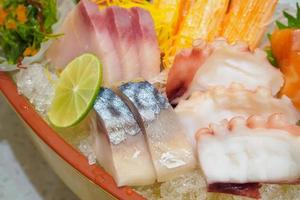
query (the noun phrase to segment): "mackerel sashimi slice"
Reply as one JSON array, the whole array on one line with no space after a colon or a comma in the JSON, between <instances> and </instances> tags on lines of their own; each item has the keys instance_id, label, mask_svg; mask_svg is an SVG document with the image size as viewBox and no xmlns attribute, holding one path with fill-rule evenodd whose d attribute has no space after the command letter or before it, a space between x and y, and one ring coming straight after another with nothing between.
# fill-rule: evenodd
<instances>
[{"instance_id":1,"label":"mackerel sashimi slice","mask_svg":"<svg viewBox=\"0 0 300 200\"><path fill-rule=\"evenodd\" d=\"M174 111L165 97L156 90L151 84L146 81L142 82L132 82L121 85L118 89L118 91L129 107L135 115L135 116L146 136L148 145L152 158L156 172L158 182L159 181L165 181L175 177L182 173L189 171L195 168L196 162L192 147L184 133L183 129L180 124Z\"/></svg>"},{"instance_id":2,"label":"mackerel sashimi slice","mask_svg":"<svg viewBox=\"0 0 300 200\"><path fill-rule=\"evenodd\" d=\"M158 74L160 70L160 53L152 19L150 14L145 10L138 8L127 9L114 6L100 10L97 4L87 0L81 0L75 8L68 15L58 33L62 33L64 35L54 40L46 54L47 59L58 69L62 69L74 58L84 53L91 53L97 55L103 64L103 77L104 85L109 85L114 82L128 80L140 77L147 79L152 77Z\"/></svg>"},{"instance_id":3,"label":"mackerel sashimi slice","mask_svg":"<svg viewBox=\"0 0 300 200\"><path fill-rule=\"evenodd\" d=\"M94 138L94 142L93 146L97 159L101 166L113 176L118 186L122 186L127 185L131 186L138 185L146 185L154 183L156 178L155 172L149 151L143 134L132 113L122 100L110 89L102 88L100 91L95 103L94 108L96 115L93 119L92 128L92 134Z\"/></svg>"}]
</instances>

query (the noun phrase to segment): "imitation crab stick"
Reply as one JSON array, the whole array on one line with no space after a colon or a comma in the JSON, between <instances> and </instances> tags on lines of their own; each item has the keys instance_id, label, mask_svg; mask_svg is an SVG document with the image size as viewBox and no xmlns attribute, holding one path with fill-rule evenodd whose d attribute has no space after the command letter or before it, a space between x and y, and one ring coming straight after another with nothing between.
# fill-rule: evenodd
<instances>
[{"instance_id":1,"label":"imitation crab stick","mask_svg":"<svg viewBox=\"0 0 300 200\"><path fill-rule=\"evenodd\" d=\"M254 49L259 43L264 33L268 23L274 12L278 0L231 0L229 9L223 22L221 28L220 36L224 37L231 43L233 43L240 40L245 42L249 45L250 49Z\"/></svg>"},{"instance_id":2,"label":"imitation crab stick","mask_svg":"<svg viewBox=\"0 0 300 200\"><path fill-rule=\"evenodd\" d=\"M213 40L218 33L218 28L222 21L224 17L229 4L229 0L192 0L188 1L182 1L178 3L179 8L178 9L176 25L175 25L172 45L167 52L163 52L165 53L164 65L170 66L172 62L174 56L178 50L185 48L191 47L194 40L198 39L209 40Z\"/></svg>"},{"instance_id":3,"label":"imitation crab stick","mask_svg":"<svg viewBox=\"0 0 300 200\"><path fill-rule=\"evenodd\" d=\"M213 40L217 36L218 32L218 28L222 21L225 15L229 2L229 0L197 0L191 5L189 10L186 16L181 23L179 30L177 35L178 39L174 45L180 48L186 48L191 46L194 40L200 38L204 40Z\"/></svg>"}]
</instances>

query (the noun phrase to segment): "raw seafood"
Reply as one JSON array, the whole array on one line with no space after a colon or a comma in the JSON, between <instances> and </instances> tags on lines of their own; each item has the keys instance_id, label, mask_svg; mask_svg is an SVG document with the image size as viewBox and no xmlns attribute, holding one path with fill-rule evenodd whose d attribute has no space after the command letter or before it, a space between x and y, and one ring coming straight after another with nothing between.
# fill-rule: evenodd
<instances>
[{"instance_id":1,"label":"raw seafood","mask_svg":"<svg viewBox=\"0 0 300 200\"><path fill-rule=\"evenodd\" d=\"M210 87L221 86L229 87L232 83L238 83L243 85L247 89L254 90L259 86L271 89L273 95L277 94L283 84L283 77L279 70L275 69L267 60L265 52L257 48L254 52L250 52L246 45L243 43L237 43L234 45L228 45L224 39L217 39L212 43L208 44L197 42L194 48L202 53L197 55L200 57L198 58L192 54L188 54L183 57L180 53L176 57L174 63L170 71L170 75L168 78L166 89L168 98L172 100L179 98L181 94L183 97L187 97L194 91L203 91L208 90ZM181 84L177 84L178 79L180 80ZM180 78L182 73L184 76ZM196 50L191 50L192 52Z\"/></svg>"},{"instance_id":2,"label":"raw seafood","mask_svg":"<svg viewBox=\"0 0 300 200\"><path fill-rule=\"evenodd\" d=\"M120 61L121 71L122 69L125 77L139 77L140 68L140 64L139 62L137 45L132 45L136 38L139 34L133 30L131 15L131 13L129 10L118 7L108 7L105 12L106 25L111 38L112 38L113 45L118 55L127 55L118 57Z\"/></svg>"},{"instance_id":3,"label":"raw seafood","mask_svg":"<svg viewBox=\"0 0 300 200\"><path fill-rule=\"evenodd\" d=\"M212 50L211 48L207 46L205 42L200 42L197 46L191 49L184 49L177 54L174 60L173 65L169 72L167 81L166 90L167 95L170 102L176 101L176 98L183 96L189 88L191 83L193 80L195 74L198 70L200 66L204 63L208 56L211 54Z\"/></svg>"},{"instance_id":4,"label":"raw seafood","mask_svg":"<svg viewBox=\"0 0 300 200\"><path fill-rule=\"evenodd\" d=\"M229 9L228 9L220 29L221 29L219 36L226 38L230 43L234 43L237 41L245 41L252 50L256 48L259 44L268 25L271 20L276 6L279 0L263 0L265 1L257 0L231 0Z\"/></svg>"},{"instance_id":5,"label":"raw seafood","mask_svg":"<svg viewBox=\"0 0 300 200\"><path fill-rule=\"evenodd\" d=\"M228 183L215 183L208 185L208 192L221 193L235 195L243 196L256 199L260 199L260 192L259 190L261 186L261 184L257 183L244 183L240 184ZM222 197L217 198L220 199L222 199Z\"/></svg>"},{"instance_id":6,"label":"raw seafood","mask_svg":"<svg viewBox=\"0 0 300 200\"><path fill-rule=\"evenodd\" d=\"M191 91L206 90L210 87L215 86L224 86L228 87L231 83L238 83L244 85L246 89L253 90L260 86L270 89L273 95L277 94L282 86L284 81L282 75L279 70L274 68L267 60L265 52L257 48L254 52L246 51L241 51L240 46L231 46L224 43L222 45L218 46L211 55L199 69L196 74L193 80L191 87Z\"/></svg>"},{"instance_id":7,"label":"raw seafood","mask_svg":"<svg viewBox=\"0 0 300 200\"><path fill-rule=\"evenodd\" d=\"M207 41L212 41L218 36L222 21L224 18L229 5L229 0L208 0L204 1L190 1L192 2L188 12L185 17L180 24L180 28L177 34L176 38L178 38L173 45L175 45L179 50L183 48L188 48L192 46L193 41L197 39L201 39Z\"/></svg>"},{"instance_id":8,"label":"raw seafood","mask_svg":"<svg viewBox=\"0 0 300 200\"><path fill-rule=\"evenodd\" d=\"M211 124L209 128L200 129L197 134L197 148L199 161L207 181L209 184L218 183L251 183L255 182L272 183L289 183L296 182L300 177L300 127L287 122L283 116L279 114L273 114L267 118L256 115L252 116L247 119L240 117L235 117L229 121L225 120L219 124Z\"/></svg>"},{"instance_id":9,"label":"raw seafood","mask_svg":"<svg viewBox=\"0 0 300 200\"><path fill-rule=\"evenodd\" d=\"M104 84L108 85L116 81L127 80L139 77L147 79L159 73L160 69L160 53L156 36L151 16L148 12L140 8L133 8L128 10L124 8L112 7L100 10L96 4L88 0L81 0L78 4L69 14L66 19L59 32L64 33L64 35L54 41L47 52L46 56L56 68L63 69L69 61L83 53L87 52L92 53L99 57L103 64L103 70Z\"/></svg>"},{"instance_id":10,"label":"raw seafood","mask_svg":"<svg viewBox=\"0 0 300 200\"><path fill-rule=\"evenodd\" d=\"M150 13L138 7L130 8L132 15L132 26L133 30L136 34L135 35L135 42L137 46L138 50L138 54L137 55L139 59L140 69L140 77L147 79L151 78L156 75L160 73L160 51L158 45L157 37L154 28L153 22ZM125 54L126 59L132 59L128 57L127 58ZM135 76L131 78L136 78Z\"/></svg>"},{"instance_id":11,"label":"raw seafood","mask_svg":"<svg viewBox=\"0 0 300 200\"><path fill-rule=\"evenodd\" d=\"M194 92L189 99L180 101L175 110L180 120L185 127L186 133L188 135L195 147L195 134L198 129L208 127L210 123L219 122L224 119L230 120L232 117L239 116L248 117L252 115L259 114L263 116L268 116L274 113L281 113L285 115L290 123L295 124L300 118L300 114L296 109L288 98L284 96L279 99L272 96L269 90L261 87L253 91L246 90L242 85L234 84L228 88L222 87L213 88L205 92Z\"/></svg>"},{"instance_id":12,"label":"raw seafood","mask_svg":"<svg viewBox=\"0 0 300 200\"><path fill-rule=\"evenodd\" d=\"M242 41L247 43L251 50L255 49L258 45L263 36L264 32L272 18L278 0L268 0L264 1L258 0L234 0L230 1L226 0L204 0L200 1L190 0L155 0L154 3L159 8L169 8L170 10L162 10L162 18L158 17L156 23L163 25L157 29L160 40L160 46L164 54L163 63L167 68L171 67L175 54L183 48L190 48L194 40L201 39L207 41L212 41L218 37L225 37L231 44L238 41ZM170 22L164 26L163 22Z\"/></svg>"},{"instance_id":13,"label":"raw seafood","mask_svg":"<svg viewBox=\"0 0 300 200\"><path fill-rule=\"evenodd\" d=\"M190 143L184 133L184 129L180 124L176 115L165 97L160 94L149 82L143 81L145 82L131 82L121 85L118 89L120 94L124 99L131 110L135 113L137 120L140 124L147 139L148 146L150 151L156 172L158 182L169 180L180 174L194 169L196 165L196 160Z\"/></svg>"},{"instance_id":14,"label":"raw seafood","mask_svg":"<svg viewBox=\"0 0 300 200\"><path fill-rule=\"evenodd\" d=\"M111 90L106 88L102 88L95 102L94 108L96 115L93 119L92 133L94 138L94 149L98 161L114 178L118 186L130 185L128 186L137 185L146 185L154 183L156 177L149 151L148 151L144 136L133 115L123 101Z\"/></svg>"}]
</instances>

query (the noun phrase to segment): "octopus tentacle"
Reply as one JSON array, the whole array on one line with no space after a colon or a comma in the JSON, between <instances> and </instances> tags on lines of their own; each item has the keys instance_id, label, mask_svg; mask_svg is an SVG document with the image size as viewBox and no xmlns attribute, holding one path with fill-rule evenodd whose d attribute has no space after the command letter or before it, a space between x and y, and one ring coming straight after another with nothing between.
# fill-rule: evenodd
<instances>
[{"instance_id":1,"label":"octopus tentacle","mask_svg":"<svg viewBox=\"0 0 300 200\"><path fill-rule=\"evenodd\" d=\"M275 113L267 117L255 115L248 118L235 117L226 123L216 124L211 124L209 128L201 129L197 132L197 148L199 163L209 184L220 183L252 183L256 182L265 183L288 183L299 182L300 176L300 127L294 124L289 123L284 115ZM227 126L227 131L223 128ZM222 165L221 169L218 165Z\"/></svg>"},{"instance_id":2,"label":"octopus tentacle","mask_svg":"<svg viewBox=\"0 0 300 200\"><path fill-rule=\"evenodd\" d=\"M246 90L243 85L234 83L227 88L222 86L211 88L205 92L194 92L191 97L187 100L180 101L175 110L181 122L185 127L186 133L191 140L192 144L196 145L194 139L196 131L200 128L208 127L210 123L219 122L224 119L230 120L232 118L236 116L251 117L249 116L260 114L263 116L268 116L274 113L280 113L287 117L288 123L296 123L300 117L299 113L287 97L277 98L273 97L269 89L259 87L254 91ZM247 122L250 126L258 126L263 127L265 123L261 118L252 116ZM260 124L256 124L256 122L262 121Z\"/></svg>"},{"instance_id":3,"label":"octopus tentacle","mask_svg":"<svg viewBox=\"0 0 300 200\"><path fill-rule=\"evenodd\" d=\"M186 49L176 55L174 62L170 70L170 73L167 81L166 90L169 100L177 103L179 99L183 99L187 98L195 91L205 91L212 87L219 86L223 86L227 87L234 82L244 85L246 89L253 90L259 86L260 86L270 89L273 95L277 94L283 84L283 77L280 71L272 66L268 61L266 57L266 53L260 49L255 49L254 51L250 51L247 45L241 41L233 45L229 45L224 39L220 38L211 43L197 42L201 44L188 50ZM265 74L269 74L266 78Z\"/></svg>"}]
</instances>

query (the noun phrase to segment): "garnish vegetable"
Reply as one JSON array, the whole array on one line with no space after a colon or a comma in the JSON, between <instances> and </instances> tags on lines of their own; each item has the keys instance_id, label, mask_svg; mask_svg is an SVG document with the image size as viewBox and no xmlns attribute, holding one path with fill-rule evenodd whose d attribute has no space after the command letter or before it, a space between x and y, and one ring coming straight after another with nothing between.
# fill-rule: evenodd
<instances>
[{"instance_id":1,"label":"garnish vegetable","mask_svg":"<svg viewBox=\"0 0 300 200\"><path fill-rule=\"evenodd\" d=\"M63 128L64 127L69 127L78 123L88 114L89 110L93 107L94 101L96 98L102 82L102 65L98 59L98 58L91 54L83 54L70 62L62 73L58 82L55 89L55 94L48 115L50 121L54 126Z\"/></svg>"},{"instance_id":2,"label":"garnish vegetable","mask_svg":"<svg viewBox=\"0 0 300 200\"><path fill-rule=\"evenodd\" d=\"M300 66L300 30L300 8L298 3L297 6L297 12L296 16L292 16L292 15L284 11L283 14L287 20L287 24L282 24L284 23L278 21L276 22L278 29L274 31L270 37L272 53L275 59L278 66L284 75L285 79L285 83L280 93L281 95L285 95L289 97L293 102L297 108L300 108Z\"/></svg>"},{"instance_id":3,"label":"garnish vegetable","mask_svg":"<svg viewBox=\"0 0 300 200\"><path fill-rule=\"evenodd\" d=\"M0 47L2 50L3 55L0 56L5 57L9 64L15 64L21 61L23 57L28 56L32 56L36 54L42 42L51 37L51 27L57 21L56 14L56 0L0 0Z\"/></svg>"}]
</instances>

